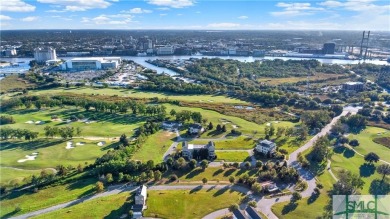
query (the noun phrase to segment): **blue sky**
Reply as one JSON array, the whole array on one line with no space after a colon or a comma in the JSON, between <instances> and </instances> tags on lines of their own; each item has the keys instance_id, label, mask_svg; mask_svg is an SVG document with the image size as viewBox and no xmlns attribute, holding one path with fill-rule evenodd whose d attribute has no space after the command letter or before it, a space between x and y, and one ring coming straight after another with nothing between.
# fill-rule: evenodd
<instances>
[{"instance_id":1,"label":"blue sky","mask_svg":"<svg viewBox=\"0 0 390 219\"><path fill-rule=\"evenodd\" d=\"M346 30L383 30L390 31L390 1L360 0L346 0L342 1L332 0L314 1L310 0L304 1L282 1L270 0L266 1L256 0L232 0L228 1L216 0L0 0L0 19L1 29L229 29L233 30L246 29L252 30L271 29L290 29L295 30L299 29Z\"/></svg>"}]
</instances>

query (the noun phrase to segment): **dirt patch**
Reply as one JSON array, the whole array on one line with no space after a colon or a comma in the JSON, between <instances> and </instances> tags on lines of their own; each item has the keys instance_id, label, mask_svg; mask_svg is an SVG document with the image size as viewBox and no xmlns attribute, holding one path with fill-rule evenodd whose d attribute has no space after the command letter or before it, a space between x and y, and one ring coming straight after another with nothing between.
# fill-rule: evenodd
<instances>
[{"instance_id":1,"label":"dirt patch","mask_svg":"<svg viewBox=\"0 0 390 219\"><path fill-rule=\"evenodd\" d=\"M388 148L390 148L390 137L380 137L373 139L374 142L378 144L380 144Z\"/></svg>"}]
</instances>

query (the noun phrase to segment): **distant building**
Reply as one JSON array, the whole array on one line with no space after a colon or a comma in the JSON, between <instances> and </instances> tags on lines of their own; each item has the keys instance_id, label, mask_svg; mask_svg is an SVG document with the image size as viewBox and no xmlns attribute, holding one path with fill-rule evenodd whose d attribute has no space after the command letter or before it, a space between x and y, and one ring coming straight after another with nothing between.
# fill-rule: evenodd
<instances>
[{"instance_id":1,"label":"distant building","mask_svg":"<svg viewBox=\"0 0 390 219\"><path fill-rule=\"evenodd\" d=\"M335 43L325 43L323 46L322 53L325 54L333 54L335 53L335 49L336 45Z\"/></svg>"},{"instance_id":2,"label":"distant building","mask_svg":"<svg viewBox=\"0 0 390 219\"><path fill-rule=\"evenodd\" d=\"M343 84L342 85L342 89L346 91L353 91L357 92L358 91L362 91L364 88L364 83L360 82L347 82Z\"/></svg>"},{"instance_id":3,"label":"distant building","mask_svg":"<svg viewBox=\"0 0 390 219\"><path fill-rule=\"evenodd\" d=\"M157 55L172 55L174 54L174 50L173 46L163 46L165 47L161 47L157 48Z\"/></svg>"},{"instance_id":4,"label":"distant building","mask_svg":"<svg viewBox=\"0 0 390 219\"><path fill-rule=\"evenodd\" d=\"M146 208L147 191L147 187L143 185L141 186L140 186L136 193L134 200L134 205L132 206L133 214L133 218L140 218L142 217L142 213Z\"/></svg>"},{"instance_id":5,"label":"distant building","mask_svg":"<svg viewBox=\"0 0 390 219\"><path fill-rule=\"evenodd\" d=\"M256 57L264 57L266 52L264 51L266 50L253 50L253 56Z\"/></svg>"},{"instance_id":6,"label":"distant building","mask_svg":"<svg viewBox=\"0 0 390 219\"><path fill-rule=\"evenodd\" d=\"M64 70L90 70L111 69L117 69L121 62L121 58L119 57L92 57L90 58L76 58L69 60L65 63L61 65L63 71Z\"/></svg>"},{"instance_id":7,"label":"distant building","mask_svg":"<svg viewBox=\"0 0 390 219\"><path fill-rule=\"evenodd\" d=\"M10 48L8 50L7 48L4 52L6 57L7 56L16 56L17 54L17 52L15 48Z\"/></svg>"},{"instance_id":8,"label":"distant building","mask_svg":"<svg viewBox=\"0 0 390 219\"><path fill-rule=\"evenodd\" d=\"M263 140L259 141L256 145L255 150L258 152L265 154L269 153L273 153L276 149L276 145L275 143L268 140Z\"/></svg>"},{"instance_id":9,"label":"distant building","mask_svg":"<svg viewBox=\"0 0 390 219\"><path fill-rule=\"evenodd\" d=\"M209 159L211 159L215 158L215 146L214 142L211 141L207 143L209 144L204 145L200 145L188 144L187 140L182 143L182 156L192 160L194 151L198 151L202 149L208 149L208 155Z\"/></svg>"},{"instance_id":10,"label":"distant building","mask_svg":"<svg viewBox=\"0 0 390 219\"><path fill-rule=\"evenodd\" d=\"M198 134L204 131L204 128L198 123L194 123L196 124L192 124L190 125L188 130L189 134Z\"/></svg>"},{"instance_id":11,"label":"distant building","mask_svg":"<svg viewBox=\"0 0 390 219\"><path fill-rule=\"evenodd\" d=\"M147 51L145 50L149 49L153 49L153 41L146 36L144 37L139 38L137 46L139 50Z\"/></svg>"},{"instance_id":12,"label":"distant building","mask_svg":"<svg viewBox=\"0 0 390 219\"><path fill-rule=\"evenodd\" d=\"M56 60L57 58L56 54L56 50L50 47L45 47L47 48L36 48L34 51L34 59L35 59L37 63L44 63L49 60Z\"/></svg>"}]
</instances>

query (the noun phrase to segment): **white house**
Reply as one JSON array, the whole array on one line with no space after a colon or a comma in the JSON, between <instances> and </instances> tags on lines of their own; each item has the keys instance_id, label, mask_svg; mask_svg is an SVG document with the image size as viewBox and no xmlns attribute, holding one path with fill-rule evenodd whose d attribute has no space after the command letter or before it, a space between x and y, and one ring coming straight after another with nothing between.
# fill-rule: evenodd
<instances>
[{"instance_id":1,"label":"white house","mask_svg":"<svg viewBox=\"0 0 390 219\"><path fill-rule=\"evenodd\" d=\"M189 134L198 134L204 131L204 128L200 125L202 124L196 123L194 124L192 124L190 125L188 130Z\"/></svg>"},{"instance_id":2,"label":"white house","mask_svg":"<svg viewBox=\"0 0 390 219\"><path fill-rule=\"evenodd\" d=\"M174 121L164 121L162 124L162 128L165 129L177 129L182 126L182 123Z\"/></svg>"},{"instance_id":3,"label":"white house","mask_svg":"<svg viewBox=\"0 0 390 219\"><path fill-rule=\"evenodd\" d=\"M193 153L195 150L208 149L208 155L209 159L211 159L215 158L215 146L214 142L211 141L209 142L205 145L200 145L188 144L187 140L182 143L182 156L188 158L188 159L192 159L193 157Z\"/></svg>"},{"instance_id":4,"label":"white house","mask_svg":"<svg viewBox=\"0 0 390 219\"><path fill-rule=\"evenodd\" d=\"M133 213L133 218L141 218L142 216L142 211L146 209L147 190L147 187L143 185L141 186L140 186L136 193L134 200L135 203L134 204L132 207Z\"/></svg>"},{"instance_id":5,"label":"white house","mask_svg":"<svg viewBox=\"0 0 390 219\"><path fill-rule=\"evenodd\" d=\"M259 141L256 145L255 150L258 152L265 154L269 153L273 153L276 149L276 145L275 143L268 140L263 140Z\"/></svg>"}]
</instances>

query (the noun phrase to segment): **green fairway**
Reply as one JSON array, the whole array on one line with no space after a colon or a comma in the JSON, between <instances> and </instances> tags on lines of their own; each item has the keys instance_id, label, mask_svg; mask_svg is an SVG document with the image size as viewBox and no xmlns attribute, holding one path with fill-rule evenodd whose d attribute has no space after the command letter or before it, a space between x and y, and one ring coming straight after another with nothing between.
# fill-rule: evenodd
<instances>
[{"instance_id":1,"label":"green fairway","mask_svg":"<svg viewBox=\"0 0 390 219\"><path fill-rule=\"evenodd\" d=\"M143 214L148 217L167 218L194 219L200 218L216 210L228 207L232 204L239 203L240 199L245 195L234 191L228 190L217 190L214 189L210 190L204 190L188 191L182 190L172 191L149 191L148 194L147 204L148 208Z\"/></svg>"},{"instance_id":2,"label":"green fairway","mask_svg":"<svg viewBox=\"0 0 390 219\"><path fill-rule=\"evenodd\" d=\"M390 149L382 145L378 144L373 141L373 139L383 137L389 137L390 135L390 131L385 129L374 127L367 127L367 128L363 130L358 134L355 135L351 134L347 137L351 140L352 139L356 139L360 142L359 146L354 147L355 150L364 155L370 152L373 152L379 155L380 159L390 162Z\"/></svg>"},{"instance_id":3,"label":"green fairway","mask_svg":"<svg viewBox=\"0 0 390 219\"><path fill-rule=\"evenodd\" d=\"M0 184L4 184L2 183L9 184L7 183L16 184L14 183L20 184L24 181L23 180L33 175L39 175L42 170L41 169L33 170L17 169L2 167L0 165Z\"/></svg>"},{"instance_id":4,"label":"green fairway","mask_svg":"<svg viewBox=\"0 0 390 219\"><path fill-rule=\"evenodd\" d=\"M382 162L375 163L371 166L365 164L364 158L358 155L351 150L347 149L343 150L344 147L339 147L334 150L334 153L331 158L331 168L337 178L339 173L342 170L347 170L360 176L365 183L363 188L361 192L363 194L369 194L370 187L372 182L377 179L382 179L382 176L376 172L376 167ZM388 182L390 177L386 177Z\"/></svg>"},{"instance_id":5,"label":"green fairway","mask_svg":"<svg viewBox=\"0 0 390 219\"><path fill-rule=\"evenodd\" d=\"M218 151L216 152L217 158L216 160L222 160L226 162L239 162L250 161L250 158L248 152L244 151Z\"/></svg>"},{"instance_id":6,"label":"green fairway","mask_svg":"<svg viewBox=\"0 0 390 219\"><path fill-rule=\"evenodd\" d=\"M206 102L211 104L214 103L228 103L247 104L247 102L236 99L223 96L207 95L185 95L165 93L151 92L135 90L123 89L101 88L90 88L86 87L84 88L58 88L47 90L35 90L30 92L33 94L40 95L60 93L71 93L90 94L111 95L115 95L127 97L144 98L151 98L155 97L162 98L167 98L172 100L176 100L190 102Z\"/></svg>"},{"instance_id":7,"label":"green fairway","mask_svg":"<svg viewBox=\"0 0 390 219\"><path fill-rule=\"evenodd\" d=\"M51 187L47 189L43 189L36 193L20 192L15 192L10 195L1 198L0 207L1 207L0 218L13 216L17 214L22 214L34 211L76 199L86 195L93 194L96 181L96 179L84 179L77 182L59 186ZM18 205L22 210L16 213L17 212L13 212Z\"/></svg>"},{"instance_id":8,"label":"green fairway","mask_svg":"<svg viewBox=\"0 0 390 219\"><path fill-rule=\"evenodd\" d=\"M43 218L47 219L52 218L59 218L64 219L68 218L70 219L77 218L81 218L85 219L90 218L120 218L123 214L127 215L129 210L131 209L131 205L133 201L133 198L129 192L124 192L119 194L103 197L88 201L69 207L59 210L38 216L33 218Z\"/></svg>"},{"instance_id":9,"label":"green fairway","mask_svg":"<svg viewBox=\"0 0 390 219\"><path fill-rule=\"evenodd\" d=\"M232 139L228 139L216 140L214 141L216 149L219 150L224 150L243 149L252 149L254 148L256 143L252 138L244 136L242 136ZM206 144L209 142L206 140L194 140L189 142L189 143L196 144Z\"/></svg>"},{"instance_id":10,"label":"green fairway","mask_svg":"<svg viewBox=\"0 0 390 219\"><path fill-rule=\"evenodd\" d=\"M14 141L2 142L2 147L0 165L5 166L16 167L24 169L36 169L54 167L61 164L65 166L71 165L76 168L78 164L85 165L85 161L89 164L93 163L97 158L102 156L113 145L109 142L104 146L99 146L96 144L100 141L90 141L78 139L72 139L74 148L70 149L66 149L67 143L69 141L65 141L58 139L40 139L32 142L26 141ZM35 160L28 160L24 162L18 162L19 160L24 159L26 155L31 155L36 152L39 152ZM80 146L75 144L84 142L84 145Z\"/></svg>"},{"instance_id":11,"label":"green fairway","mask_svg":"<svg viewBox=\"0 0 390 219\"><path fill-rule=\"evenodd\" d=\"M189 171L169 171L163 175L168 178L172 173L176 174L181 182L190 182L197 181L201 182L204 177L210 181L223 181L227 182L229 181L229 177L233 176L237 179L242 175L246 173L250 176L252 176L257 173L257 170L252 169L254 170L232 169L234 168L225 169L214 167L209 167L204 170L203 170L199 167L193 170Z\"/></svg>"},{"instance_id":12,"label":"green fairway","mask_svg":"<svg viewBox=\"0 0 390 219\"><path fill-rule=\"evenodd\" d=\"M236 128L236 130L240 131L244 134L254 135L252 134L255 132L258 134L255 136L259 136L263 135L266 124L261 125L236 117L224 115L215 111L209 110L205 110L200 108L182 107L174 105L168 104L164 104L167 108L167 112L170 112L173 108L177 112L184 110L188 110L194 112L200 112L204 118L208 120L208 123L211 122L214 124L214 130L202 134L201 138L212 138L221 133L215 133L216 126L219 124L221 125L225 124L227 129L226 134L230 133L231 129L234 129L233 124ZM280 126L285 127L291 127L295 124L291 122L282 121L280 122L274 122L275 128Z\"/></svg>"},{"instance_id":13,"label":"green fairway","mask_svg":"<svg viewBox=\"0 0 390 219\"><path fill-rule=\"evenodd\" d=\"M152 160L156 163L162 162L164 153L166 152L173 142L173 141L176 136L174 133L165 131L160 131L150 136L148 136L147 140L146 140L138 151L134 153L133 157L134 158L132 159L145 161Z\"/></svg>"},{"instance_id":14,"label":"green fairway","mask_svg":"<svg viewBox=\"0 0 390 219\"><path fill-rule=\"evenodd\" d=\"M117 137L124 133L128 135L136 128L143 124L145 118L141 117L134 117L129 115L119 114L102 113L91 111L88 112L83 109L67 106L69 107L58 107L39 110L35 109L20 109L7 112L6 115L10 115L15 119L16 123L7 125L6 126L13 128L29 129L30 130L39 132L40 136L44 136L44 128L46 125L55 126L59 128L67 126L80 127L82 131L81 136ZM96 117L96 120L88 124L81 121L67 123L66 120L70 118L71 115L77 116L82 115L86 118ZM59 117L60 121L52 121L51 116L55 115ZM43 120L44 124L39 125L34 123ZM33 124L29 124L26 122L34 122Z\"/></svg>"}]
</instances>

